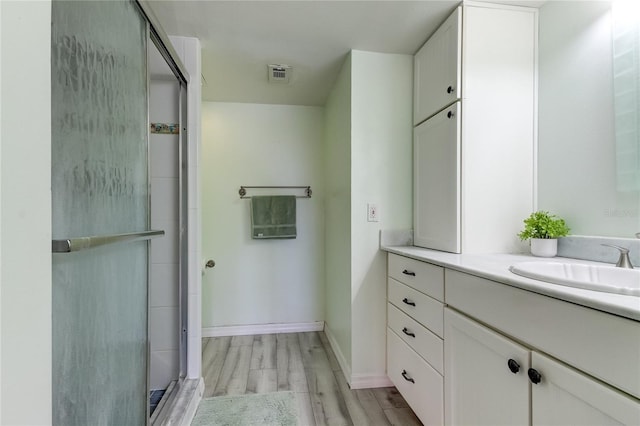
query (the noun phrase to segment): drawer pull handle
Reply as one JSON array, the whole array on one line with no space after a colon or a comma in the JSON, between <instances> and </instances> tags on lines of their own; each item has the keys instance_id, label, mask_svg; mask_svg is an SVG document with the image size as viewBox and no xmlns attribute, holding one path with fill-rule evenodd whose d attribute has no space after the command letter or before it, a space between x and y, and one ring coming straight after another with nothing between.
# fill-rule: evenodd
<instances>
[{"instance_id":1,"label":"drawer pull handle","mask_svg":"<svg viewBox=\"0 0 640 426\"><path fill-rule=\"evenodd\" d=\"M509 359L508 362L508 366L511 372L515 374L519 372L520 366L515 360L511 359Z\"/></svg>"},{"instance_id":2,"label":"drawer pull handle","mask_svg":"<svg viewBox=\"0 0 640 426\"><path fill-rule=\"evenodd\" d=\"M448 86L447 89L447 93L450 94L451 94L454 90L453 86Z\"/></svg>"},{"instance_id":3,"label":"drawer pull handle","mask_svg":"<svg viewBox=\"0 0 640 426\"><path fill-rule=\"evenodd\" d=\"M537 384L541 382L542 378L542 375L536 370L532 368L528 369L528 375L530 379L530 380L533 384Z\"/></svg>"},{"instance_id":4,"label":"drawer pull handle","mask_svg":"<svg viewBox=\"0 0 640 426\"><path fill-rule=\"evenodd\" d=\"M415 277L416 276L415 272L409 271L406 269L401 272L406 275L413 276Z\"/></svg>"},{"instance_id":5,"label":"drawer pull handle","mask_svg":"<svg viewBox=\"0 0 640 426\"><path fill-rule=\"evenodd\" d=\"M403 370L402 373L403 378L407 381L412 382L410 383L415 383L415 380L413 378L409 377L408 376L406 370Z\"/></svg>"},{"instance_id":6,"label":"drawer pull handle","mask_svg":"<svg viewBox=\"0 0 640 426\"><path fill-rule=\"evenodd\" d=\"M402 330L402 332L406 335L414 338L416 337L414 333L410 332L405 326Z\"/></svg>"},{"instance_id":7,"label":"drawer pull handle","mask_svg":"<svg viewBox=\"0 0 640 426\"><path fill-rule=\"evenodd\" d=\"M401 301L406 304L412 306L416 306L415 302L411 301L406 298L405 298Z\"/></svg>"}]
</instances>

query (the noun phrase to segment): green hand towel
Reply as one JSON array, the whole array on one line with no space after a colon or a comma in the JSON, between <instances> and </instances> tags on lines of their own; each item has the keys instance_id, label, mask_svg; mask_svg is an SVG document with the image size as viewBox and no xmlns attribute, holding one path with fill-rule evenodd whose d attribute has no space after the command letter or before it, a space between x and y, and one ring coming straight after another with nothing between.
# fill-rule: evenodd
<instances>
[{"instance_id":1,"label":"green hand towel","mask_svg":"<svg viewBox=\"0 0 640 426\"><path fill-rule=\"evenodd\" d=\"M289 239L296 238L297 233L296 224L296 196L252 196L251 204L252 239Z\"/></svg>"}]
</instances>

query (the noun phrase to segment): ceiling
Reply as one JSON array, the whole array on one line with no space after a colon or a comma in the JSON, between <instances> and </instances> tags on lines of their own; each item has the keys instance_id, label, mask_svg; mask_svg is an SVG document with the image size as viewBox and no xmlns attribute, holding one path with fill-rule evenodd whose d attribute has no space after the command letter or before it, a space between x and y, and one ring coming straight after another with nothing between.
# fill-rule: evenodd
<instances>
[{"instance_id":1,"label":"ceiling","mask_svg":"<svg viewBox=\"0 0 640 426\"><path fill-rule=\"evenodd\" d=\"M436 28L460 2L455 0L433 1L350 1L343 0L323 1L304 0L300 1L184 1L180 0L168 1L153 0L148 3L167 34L200 38L202 49L202 96L204 101L258 103L323 106L350 49L387 53L414 54ZM267 64L287 64L292 67L290 84L268 83Z\"/></svg>"}]
</instances>

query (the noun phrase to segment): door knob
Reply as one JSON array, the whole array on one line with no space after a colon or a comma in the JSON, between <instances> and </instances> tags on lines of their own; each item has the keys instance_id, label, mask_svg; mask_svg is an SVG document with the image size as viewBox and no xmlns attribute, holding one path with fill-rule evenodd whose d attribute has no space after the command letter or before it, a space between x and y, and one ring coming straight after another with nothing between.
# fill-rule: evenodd
<instances>
[{"instance_id":1,"label":"door knob","mask_svg":"<svg viewBox=\"0 0 640 426\"><path fill-rule=\"evenodd\" d=\"M530 379L530 380L533 384L537 384L541 382L542 380L542 375L536 370L532 368L531 367L528 371L528 375Z\"/></svg>"},{"instance_id":2,"label":"door knob","mask_svg":"<svg viewBox=\"0 0 640 426\"><path fill-rule=\"evenodd\" d=\"M515 374L519 372L520 366L515 360L511 359L509 359L508 362L508 366L511 372Z\"/></svg>"},{"instance_id":3,"label":"door knob","mask_svg":"<svg viewBox=\"0 0 640 426\"><path fill-rule=\"evenodd\" d=\"M210 259L206 262L205 267L207 268L211 268L215 267L215 261L211 259Z\"/></svg>"}]
</instances>

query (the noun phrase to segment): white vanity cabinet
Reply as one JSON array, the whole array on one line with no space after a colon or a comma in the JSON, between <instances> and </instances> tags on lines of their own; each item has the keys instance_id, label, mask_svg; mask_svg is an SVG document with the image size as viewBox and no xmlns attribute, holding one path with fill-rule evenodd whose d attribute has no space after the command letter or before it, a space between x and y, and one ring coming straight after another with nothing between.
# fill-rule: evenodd
<instances>
[{"instance_id":1,"label":"white vanity cabinet","mask_svg":"<svg viewBox=\"0 0 640 426\"><path fill-rule=\"evenodd\" d=\"M606 425L612 424L633 425L640 424L640 402L540 353L533 351L474 321L450 309L445 309L445 354L445 424L450 425Z\"/></svg>"},{"instance_id":2,"label":"white vanity cabinet","mask_svg":"<svg viewBox=\"0 0 640 426\"><path fill-rule=\"evenodd\" d=\"M489 279L423 261L389 252L388 266L387 374L424 424L479 425L640 425L640 322L518 288ZM451 262L456 268L462 257L457 255Z\"/></svg>"},{"instance_id":3,"label":"white vanity cabinet","mask_svg":"<svg viewBox=\"0 0 640 426\"><path fill-rule=\"evenodd\" d=\"M486 4L461 5L414 56L414 164L414 245L457 253L500 252L518 251L519 242L515 236L521 227L521 220L533 211L536 69L537 10L529 8Z\"/></svg>"},{"instance_id":4,"label":"white vanity cabinet","mask_svg":"<svg viewBox=\"0 0 640 426\"><path fill-rule=\"evenodd\" d=\"M600 425L611 424L640 425L640 323L540 295L460 272L445 269L448 308L445 313L445 423L451 425L467 424L552 425Z\"/></svg>"},{"instance_id":5,"label":"white vanity cabinet","mask_svg":"<svg viewBox=\"0 0 640 426\"><path fill-rule=\"evenodd\" d=\"M443 354L444 314L444 268L400 256L390 254L388 258L387 351L387 374L424 425L442 425L444 421L444 384L442 375L444 370Z\"/></svg>"}]
</instances>

